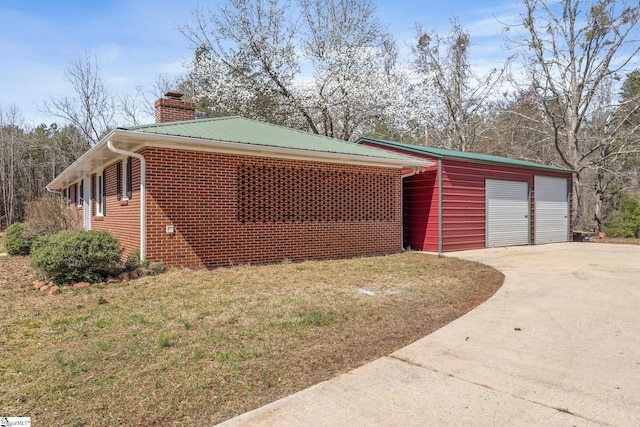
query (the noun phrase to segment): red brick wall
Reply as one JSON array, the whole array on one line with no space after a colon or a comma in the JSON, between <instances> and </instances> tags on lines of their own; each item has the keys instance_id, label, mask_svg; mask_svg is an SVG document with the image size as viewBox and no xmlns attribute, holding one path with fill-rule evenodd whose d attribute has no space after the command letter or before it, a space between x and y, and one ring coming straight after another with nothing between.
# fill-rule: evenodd
<instances>
[{"instance_id":1,"label":"red brick wall","mask_svg":"<svg viewBox=\"0 0 640 427\"><path fill-rule=\"evenodd\" d=\"M155 119L156 123L191 120L195 119L195 104L192 103L174 99L161 98L155 101L154 105L155 109Z\"/></svg>"},{"instance_id":2,"label":"red brick wall","mask_svg":"<svg viewBox=\"0 0 640 427\"><path fill-rule=\"evenodd\" d=\"M125 258L133 249L139 250L140 234L140 167L139 160L133 158L133 162L132 166L133 172L133 188L132 197L128 200L117 200L117 185L122 186L121 182L116 183L116 161L106 166L106 172L107 183L106 194L106 211L104 216L95 216L95 201L92 201L92 215L91 228L98 230L107 230L114 234L120 241L124 249L124 254ZM121 160L123 171L126 166L126 160ZM92 194L96 194L95 187Z\"/></svg>"},{"instance_id":3,"label":"red brick wall","mask_svg":"<svg viewBox=\"0 0 640 427\"><path fill-rule=\"evenodd\" d=\"M294 161L225 154L183 151L157 148L146 148L141 151L147 161L147 255L150 260L161 261L170 266L183 266L193 268L212 268L241 263L267 263L289 259L293 260L343 258L358 256L395 253L401 249L401 215L400 170L393 169ZM364 186L361 194L347 195L338 191L321 193L316 200L294 200L296 208L304 210L305 202L337 207L336 197L342 197L341 203L360 203L366 206L382 204L390 207L387 218L366 219L366 214L351 206L344 206L344 211L333 220L304 220L306 213L295 217L302 220L286 221L267 215L264 220L242 220L239 207L240 191L239 173L248 167L263 167L282 172L288 168L297 172L290 174L298 179L304 171L326 171L328 176L339 180L331 184L338 188L346 182L355 182L367 176L378 180L385 187L372 192ZM116 214L117 206L111 207L108 201L107 214L102 225L116 225L109 217ZM314 183L285 180L282 184L302 189ZM137 222L137 215L123 212L118 223L125 220ZM271 202L283 202L281 194L272 196ZM175 233L169 235L165 230L168 225L175 226ZM292 193L282 193L292 197L297 197L294 189Z\"/></svg>"}]
</instances>

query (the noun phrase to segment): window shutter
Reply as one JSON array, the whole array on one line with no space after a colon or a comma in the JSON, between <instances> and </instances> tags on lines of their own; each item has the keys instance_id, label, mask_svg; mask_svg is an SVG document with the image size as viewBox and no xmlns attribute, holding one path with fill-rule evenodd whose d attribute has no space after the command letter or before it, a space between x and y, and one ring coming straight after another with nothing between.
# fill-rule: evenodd
<instances>
[{"instance_id":1,"label":"window shutter","mask_svg":"<svg viewBox=\"0 0 640 427\"><path fill-rule=\"evenodd\" d=\"M121 200L122 198L122 162L119 161L116 165L116 190L117 188L116 196L117 200Z\"/></svg>"},{"instance_id":2,"label":"window shutter","mask_svg":"<svg viewBox=\"0 0 640 427\"><path fill-rule=\"evenodd\" d=\"M102 193L102 200L103 206L102 210L103 216L106 216L106 187L107 189L106 180L106 169L104 169L102 175L102 186L103 184Z\"/></svg>"},{"instance_id":3,"label":"window shutter","mask_svg":"<svg viewBox=\"0 0 640 427\"><path fill-rule=\"evenodd\" d=\"M126 181L126 194L127 198L131 199L132 197L132 157L128 157L127 160L126 166L127 170Z\"/></svg>"},{"instance_id":4,"label":"window shutter","mask_svg":"<svg viewBox=\"0 0 640 427\"><path fill-rule=\"evenodd\" d=\"M80 181L79 186L79 205L83 205L84 197L84 178Z\"/></svg>"}]
</instances>

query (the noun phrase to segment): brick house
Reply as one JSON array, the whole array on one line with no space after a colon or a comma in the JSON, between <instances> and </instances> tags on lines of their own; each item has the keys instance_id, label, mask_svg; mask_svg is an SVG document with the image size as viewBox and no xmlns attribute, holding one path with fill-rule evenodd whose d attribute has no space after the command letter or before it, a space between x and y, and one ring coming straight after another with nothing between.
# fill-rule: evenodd
<instances>
[{"instance_id":1,"label":"brick house","mask_svg":"<svg viewBox=\"0 0 640 427\"><path fill-rule=\"evenodd\" d=\"M238 117L195 120L195 105L176 99L156 100L156 124L115 129L47 185L48 190L63 193L82 214L85 229L108 230L119 239L127 254L137 249L145 259L188 268L212 268L240 263L264 263L285 260L323 259L394 253L402 250L402 173L416 172L432 165L429 161Z\"/></svg>"}]
</instances>

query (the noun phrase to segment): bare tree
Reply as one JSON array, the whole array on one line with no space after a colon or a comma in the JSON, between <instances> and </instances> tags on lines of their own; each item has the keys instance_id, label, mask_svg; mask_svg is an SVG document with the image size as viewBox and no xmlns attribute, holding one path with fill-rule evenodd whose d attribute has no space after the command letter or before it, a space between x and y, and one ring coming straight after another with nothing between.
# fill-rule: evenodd
<instances>
[{"instance_id":1,"label":"bare tree","mask_svg":"<svg viewBox=\"0 0 640 427\"><path fill-rule=\"evenodd\" d=\"M485 116L486 130L477 141L476 149L480 152L527 160L545 164L562 164L561 160L546 137L544 126L544 114L541 101L536 91L530 88L519 90L513 93L504 93L502 98L490 101L487 105Z\"/></svg>"},{"instance_id":2,"label":"bare tree","mask_svg":"<svg viewBox=\"0 0 640 427\"><path fill-rule=\"evenodd\" d=\"M419 25L415 26L416 43L412 50L414 57L414 66L417 72L427 78L432 79L436 94L437 110L436 115L439 119L431 129L437 133L436 144L446 148L467 151L473 149L477 138L483 127L483 114L488 101L495 92L507 69L511 59L507 59L502 67L494 69L484 76L478 76L473 72L469 59L471 44L470 34L454 18L451 22L451 32L445 36L440 35L433 31L427 31Z\"/></svg>"},{"instance_id":3,"label":"bare tree","mask_svg":"<svg viewBox=\"0 0 640 427\"><path fill-rule=\"evenodd\" d=\"M148 107L149 103L143 86L136 86L134 95L128 94L122 95L120 94L116 96L116 103L119 114L123 121L128 124L136 126L141 124L140 119L141 111L153 116L153 110Z\"/></svg>"},{"instance_id":4,"label":"bare tree","mask_svg":"<svg viewBox=\"0 0 640 427\"><path fill-rule=\"evenodd\" d=\"M587 193L592 190L603 191L594 181L600 167L605 169L638 151L637 139L629 138L629 133L614 124L616 106L608 101L611 93L610 85L627 66L640 50L637 25L640 17L640 6L623 0L563 0L558 3L545 0L524 0L526 11L522 17L523 36L518 42L524 48L526 83L534 88L543 101L546 136L554 147L565 166L576 171L573 188L574 226L587 226L591 220L589 210L599 223L598 203L589 209Z\"/></svg>"},{"instance_id":5,"label":"bare tree","mask_svg":"<svg viewBox=\"0 0 640 427\"><path fill-rule=\"evenodd\" d=\"M119 103L129 122L135 125L139 123L139 117L141 113L153 117L155 113L155 101L163 96L170 91L176 91L184 94L182 99L195 102L194 83L188 77L181 75L172 78L168 75L162 73L157 75L155 80L151 83L146 85L136 87L136 92L134 96L129 96L126 100L121 97ZM202 110L202 106L198 106L198 110Z\"/></svg>"},{"instance_id":6,"label":"bare tree","mask_svg":"<svg viewBox=\"0 0 640 427\"><path fill-rule=\"evenodd\" d=\"M65 78L71 87L74 96L66 96L58 99L52 97L44 103L44 111L71 123L79 129L87 140L93 145L99 141L105 134L116 126L117 103L104 84L100 75L97 58L86 53L84 57L76 60L65 71Z\"/></svg>"},{"instance_id":7,"label":"bare tree","mask_svg":"<svg viewBox=\"0 0 640 427\"><path fill-rule=\"evenodd\" d=\"M45 185L88 149L88 145L78 129L70 125L60 128L55 124L47 126L43 124L33 129L26 128L22 121L21 114L15 106L4 110L0 107L0 229L22 220L25 210L25 204L44 195L46 191Z\"/></svg>"},{"instance_id":8,"label":"bare tree","mask_svg":"<svg viewBox=\"0 0 640 427\"><path fill-rule=\"evenodd\" d=\"M21 217L22 213L22 207L19 196L20 184L20 175L24 168L21 161L25 147L25 133L21 127L21 117L17 107L13 106L6 110L0 109L0 221L0 229L11 224Z\"/></svg>"},{"instance_id":9,"label":"bare tree","mask_svg":"<svg viewBox=\"0 0 640 427\"><path fill-rule=\"evenodd\" d=\"M586 134L583 138L589 146L597 148L585 170L586 182L594 182L593 187L595 194L583 194L588 206L593 206L593 219L598 230L602 231L605 224L612 216L614 209L624 192L638 188L638 183L640 160L640 98L638 94L632 95L623 89L619 102L614 101L612 86L609 81L605 81L603 92L608 95L595 98L595 105L600 106L585 125ZM632 74L625 82L630 83L633 78Z\"/></svg>"}]
</instances>

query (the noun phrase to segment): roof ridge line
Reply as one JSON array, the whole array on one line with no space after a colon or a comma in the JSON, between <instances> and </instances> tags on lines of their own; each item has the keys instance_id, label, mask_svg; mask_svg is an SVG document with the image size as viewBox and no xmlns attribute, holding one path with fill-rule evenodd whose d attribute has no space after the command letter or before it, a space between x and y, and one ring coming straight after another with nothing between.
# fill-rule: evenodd
<instances>
[{"instance_id":1,"label":"roof ridge line","mask_svg":"<svg viewBox=\"0 0 640 427\"><path fill-rule=\"evenodd\" d=\"M146 124L133 126L121 127L117 127L117 129L126 130L131 130L146 129L154 127L164 127L183 124L187 124L197 122L201 123L208 121L219 121L232 119L237 118L244 118L237 115L231 116L224 116L207 118L187 120L181 120L169 122L153 123Z\"/></svg>"}]
</instances>

